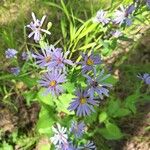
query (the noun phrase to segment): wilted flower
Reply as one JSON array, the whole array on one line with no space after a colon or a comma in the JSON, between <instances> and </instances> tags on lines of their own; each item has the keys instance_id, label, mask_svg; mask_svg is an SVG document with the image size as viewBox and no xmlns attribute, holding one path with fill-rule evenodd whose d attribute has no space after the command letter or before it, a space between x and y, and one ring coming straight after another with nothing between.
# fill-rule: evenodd
<instances>
[{"instance_id":1,"label":"wilted flower","mask_svg":"<svg viewBox=\"0 0 150 150\"><path fill-rule=\"evenodd\" d=\"M93 78L87 75L83 75L87 78L88 90L88 92L92 100L94 97L94 93L96 92L99 96L102 100L103 99L103 95L107 96L108 98L109 94L108 95L109 91L106 87L113 87L111 86L113 85L102 82L110 76L110 74L108 74L105 76L103 76L104 72L104 70L101 71L98 77L96 77L96 72L94 69L94 76Z\"/></svg>"},{"instance_id":2,"label":"wilted flower","mask_svg":"<svg viewBox=\"0 0 150 150\"><path fill-rule=\"evenodd\" d=\"M36 18L34 13L32 11L32 15L33 21L28 25L26 26L32 30L32 31L28 36L30 39L34 34L34 38L35 42L38 42L41 38L41 32L42 32L46 33L50 35L51 33L50 32L46 30L41 28L46 17L45 14L42 18L41 21L37 19Z\"/></svg>"},{"instance_id":3,"label":"wilted flower","mask_svg":"<svg viewBox=\"0 0 150 150\"><path fill-rule=\"evenodd\" d=\"M143 80L146 84L150 85L150 74L146 73L142 74L144 75L139 74L137 77Z\"/></svg>"},{"instance_id":4,"label":"wilted flower","mask_svg":"<svg viewBox=\"0 0 150 150\"><path fill-rule=\"evenodd\" d=\"M7 49L7 51L5 53L6 58L11 58L15 57L18 52L14 49L9 49L11 48Z\"/></svg>"},{"instance_id":5,"label":"wilted flower","mask_svg":"<svg viewBox=\"0 0 150 150\"><path fill-rule=\"evenodd\" d=\"M85 59L83 61L78 63L79 64L83 65L82 66L82 73L86 73L87 71L91 71L95 65L97 65L101 64L101 59L99 55L94 55L93 51L89 56L88 56L87 52L86 54L82 54L82 58Z\"/></svg>"},{"instance_id":6,"label":"wilted flower","mask_svg":"<svg viewBox=\"0 0 150 150\"><path fill-rule=\"evenodd\" d=\"M126 9L122 6L120 6L120 10L116 10L115 14L115 18L114 21L116 24L120 24L120 25L124 23L129 26L129 24L130 26L132 22L130 18L129 17L130 14L134 11L135 7L133 6L131 6Z\"/></svg>"},{"instance_id":7,"label":"wilted flower","mask_svg":"<svg viewBox=\"0 0 150 150\"><path fill-rule=\"evenodd\" d=\"M21 56L23 61L24 60L28 60L29 58L29 53L24 51L24 53L23 51Z\"/></svg>"},{"instance_id":8,"label":"wilted flower","mask_svg":"<svg viewBox=\"0 0 150 150\"><path fill-rule=\"evenodd\" d=\"M75 136L77 138L81 137L85 130L85 126L84 122L77 123L76 121L72 121L72 124L70 130Z\"/></svg>"},{"instance_id":9,"label":"wilted flower","mask_svg":"<svg viewBox=\"0 0 150 150\"><path fill-rule=\"evenodd\" d=\"M114 36L113 37L117 38L121 36L122 36L122 32L118 30L114 31L113 31L110 33Z\"/></svg>"},{"instance_id":10,"label":"wilted flower","mask_svg":"<svg viewBox=\"0 0 150 150\"><path fill-rule=\"evenodd\" d=\"M20 68L18 67L12 67L11 69L10 67L10 72L15 75L18 75L20 72Z\"/></svg>"},{"instance_id":11,"label":"wilted flower","mask_svg":"<svg viewBox=\"0 0 150 150\"><path fill-rule=\"evenodd\" d=\"M58 150L61 148L64 148L60 150L67 150L68 146L68 142L67 139L68 141L68 136L66 132L67 132L67 129L63 127L61 127L59 123L57 123L55 128L55 126L52 127L52 131L55 133L53 137L50 138L51 142L55 145Z\"/></svg>"},{"instance_id":12,"label":"wilted flower","mask_svg":"<svg viewBox=\"0 0 150 150\"><path fill-rule=\"evenodd\" d=\"M54 96L55 95L57 96L63 92L63 89L61 83L65 82L66 80L66 79L65 75L60 72L62 71L54 70L50 71L52 72L48 72L44 74L42 78L39 82L41 86L47 88L45 95L46 94L50 93Z\"/></svg>"},{"instance_id":13,"label":"wilted flower","mask_svg":"<svg viewBox=\"0 0 150 150\"><path fill-rule=\"evenodd\" d=\"M60 70L65 70L65 64L73 65L73 62L71 60L67 59L67 57L69 53L69 52L68 50L65 54L59 50L55 50L53 53L52 62L48 67L48 69L52 70L50 69L52 68Z\"/></svg>"},{"instance_id":14,"label":"wilted flower","mask_svg":"<svg viewBox=\"0 0 150 150\"><path fill-rule=\"evenodd\" d=\"M41 49L42 54L38 53L34 54L34 58L36 59L36 63L41 67L47 67L52 64L53 64L52 59L53 51L52 47L50 47L46 46L46 47Z\"/></svg>"},{"instance_id":15,"label":"wilted flower","mask_svg":"<svg viewBox=\"0 0 150 150\"><path fill-rule=\"evenodd\" d=\"M95 22L102 23L104 25L109 23L110 19L105 16L107 16L107 12L102 10L99 10L97 13L95 18L94 19Z\"/></svg>"},{"instance_id":16,"label":"wilted flower","mask_svg":"<svg viewBox=\"0 0 150 150\"><path fill-rule=\"evenodd\" d=\"M94 107L92 106L97 105L97 101L95 101L89 98L89 96L86 90L78 89L76 92L76 98L73 98L73 101L71 102L69 108L68 106L68 110L72 111L75 110L77 115L80 116L84 116L89 115L93 110L94 112Z\"/></svg>"},{"instance_id":17,"label":"wilted flower","mask_svg":"<svg viewBox=\"0 0 150 150\"><path fill-rule=\"evenodd\" d=\"M79 149L83 150L96 150L96 147L94 143L89 141L88 140L87 144L86 144Z\"/></svg>"}]
</instances>

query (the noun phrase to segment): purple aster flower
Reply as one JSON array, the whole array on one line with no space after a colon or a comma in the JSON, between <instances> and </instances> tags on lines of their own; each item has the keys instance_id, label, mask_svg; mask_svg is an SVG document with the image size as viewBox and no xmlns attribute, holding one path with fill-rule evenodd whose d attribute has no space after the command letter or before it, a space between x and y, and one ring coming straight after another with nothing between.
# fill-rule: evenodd
<instances>
[{"instance_id":1,"label":"purple aster flower","mask_svg":"<svg viewBox=\"0 0 150 150\"><path fill-rule=\"evenodd\" d=\"M131 6L130 4L126 10L126 16L130 15L131 14L132 14L135 9L135 5L133 4L131 4Z\"/></svg>"},{"instance_id":2,"label":"purple aster flower","mask_svg":"<svg viewBox=\"0 0 150 150\"><path fill-rule=\"evenodd\" d=\"M67 58L68 55L70 51L67 51L64 55L63 52L62 53L59 49L57 51L56 49L53 53L52 62L48 67L49 70L51 70L51 68L62 70L65 70L65 64L74 65L72 61L68 59Z\"/></svg>"},{"instance_id":3,"label":"purple aster flower","mask_svg":"<svg viewBox=\"0 0 150 150\"><path fill-rule=\"evenodd\" d=\"M36 59L36 63L41 67L46 67L54 63L52 61L53 50L52 52L53 48L51 47L46 46L46 47L41 49L42 54L38 53L34 54L34 58Z\"/></svg>"},{"instance_id":4,"label":"purple aster flower","mask_svg":"<svg viewBox=\"0 0 150 150\"><path fill-rule=\"evenodd\" d=\"M98 104L97 101L95 101L89 98L89 96L86 90L79 89L78 91L77 89L75 96L76 94L76 98L73 98L73 101L71 102L69 108L68 106L68 110L72 111L75 110L78 117L79 116L84 116L88 115L93 111L94 113L94 108L93 106Z\"/></svg>"},{"instance_id":5,"label":"purple aster flower","mask_svg":"<svg viewBox=\"0 0 150 150\"><path fill-rule=\"evenodd\" d=\"M80 138L84 132L85 128L85 126L84 122L77 123L76 121L72 121L72 123L70 131L74 134L76 138Z\"/></svg>"},{"instance_id":6,"label":"purple aster flower","mask_svg":"<svg viewBox=\"0 0 150 150\"><path fill-rule=\"evenodd\" d=\"M64 145L65 144L57 145L56 144L55 149L58 150L82 150L77 148L71 143L73 142L68 142L68 143Z\"/></svg>"},{"instance_id":7,"label":"purple aster flower","mask_svg":"<svg viewBox=\"0 0 150 150\"><path fill-rule=\"evenodd\" d=\"M144 75L139 74L137 77L143 80L146 84L150 85L150 74L146 73L142 74Z\"/></svg>"},{"instance_id":8,"label":"purple aster flower","mask_svg":"<svg viewBox=\"0 0 150 150\"><path fill-rule=\"evenodd\" d=\"M87 71L91 71L95 65L97 65L101 64L101 59L99 55L94 55L93 52L88 56L87 52L86 54L82 54L83 61L78 63L79 64L83 65L82 66L82 73L86 73Z\"/></svg>"},{"instance_id":9,"label":"purple aster flower","mask_svg":"<svg viewBox=\"0 0 150 150\"><path fill-rule=\"evenodd\" d=\"M11 48L7 49L7 51L5 53L6 58L11 58L15 57L18 52L14 49L9 49Z\"/></svg>"},{"instance_id":10,"label":"purple aster flower","mask_svg":"<svg viewBox=\"0 0 150 150\"><path fill-rule=\"evenodd\" d=\"M47 91L46 89L45 94L51 93L54 97L55 94L57 96L63 92L63 89L61 83L63 83L67 80L66 79L65 75L60 72L62 71L55 70L50 71L52 72L48 72L44 74L42 78L39 82L41 86L47 88Z\"/></svg>"},{"instance_id":11,"label":"purple aster flower","mask_svg":"<svg viewBox=\"0 0 150 150\"><path fill-rule=\"evenodd\" d=\"M105 17L107 16L107 12L102 10L99 10L97 13L95 18L94 19L95 22L102 23L104 25L109 23L110 19L110 18Z\"/></svg>"},{"instance_id":12,"label":"purple aster flower","mask_svg":"<svg viewBox=\"0 0 150 150\"><path fill-rule=\"evenodd\" d=\"M35 42L38 42L41 38L41 32L42 32L46 33L50 35L51 33L50 32L46 30L41 28L43 24L46 17L45 14L42 18L41 21L37 19L36 18L34 13L32 11L32 15L33 21L28 25L26 26L32 30L32 31L28 36L30 39L34 34L34 38Z\"/></svg>"},{"instance_id":13,"label":"purple aster flower","mask_svg":"<svg viewBox=\"0 0 150 150\"><path fill-rule=\"evenodd\" d=\"M121 36L122 36L122 32L118 30L114 31L113 31L110 33L114 36L113 37L117 38Z\"/></svg>"},{"instance_id":14,"label":"purple aster flower","mask_svg":"<svg viewBox=\"0 0 150 150\"><path fill-rule=\"evenodd\" d=\"M72 143L69 143L69 146L67 150L79 150L79 149L75 147Z\"/></svg>"},{"instance_id":15,"label":"purple aster flower","mask_svg":"<svg viewBox=\"0 0 150 150\"><path fill-rule=\"evenodd\" d=\"M128 7L127 9L122 6L120 6L120 10L116 10L115 14L115 18L114 21L116 24L120 24L120 25L124 23L129 26L130 26L132 22L130 18L129 17L129 13L130 15L132 11L133 12L132 8L133 10L133 7Z\"/></svg>"},{"instance_id":16,"label":"purple aster flower","mask_svg":"<svg viewBox=\"0 0 150 150\"><path fill-rule=\"evenodd\" d=\"M68 141L66 140L68 140L68 136L66 132L67 132L67 129L63 127L59 126L61 125L57 123L55 128L53 125L52 130L54 133L55 133L53 137L50 138L51 142L56 146L56 149L61 150L67 150L67 149L69 145Z\"/></svg>"},{"instance_id":17,"label":"purple aster flower","mask_svg":"<svg viewBox=\"0 0 150 150\"><path fill-rule=\"evenodd\" d=\"M18 67L12 67L11 69L10 67L10 72L15 75L17 76L20 72L20 68Z\"/></svg>"},{"instance_id":18,"label":"purple aster flower","mask_svg":"<svg viewBox=\"0 0 150 150\"><path fill-rule=\"evenodd\" d=\"M96 147L94 143L89 141L88 140L87 144L85 144L82 148L81 146L81 150L96 150Z\"/></svg>"},{"instance_id":19,"label":"purple aster flower","mask_svg":"<svg viewBox=\"0 0 150 150\"><path fill-rule=\"evenodd\" d=\"M108 78L110 75L110 74L105 75L107 76L103 76L104 72L104 70L101 71L98 77L96 77L96 72L94 69L94 77L92 78L89 76L88 75L84 75L87 79L88 88L88 92L92 100L94 97L94 93L96 92L99 96L102 100L103 99L103 95L107 96L108 98L109 94L109 89L108 91L107 87L112 87L112 85L107 83L104 83L104 80Z\"/></svg>"}]
</instances>

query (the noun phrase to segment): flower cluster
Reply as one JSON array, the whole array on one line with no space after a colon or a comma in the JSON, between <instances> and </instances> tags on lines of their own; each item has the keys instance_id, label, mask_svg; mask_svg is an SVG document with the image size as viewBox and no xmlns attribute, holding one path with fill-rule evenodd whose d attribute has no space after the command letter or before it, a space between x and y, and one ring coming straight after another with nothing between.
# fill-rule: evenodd
<instances>
[{"instance_id":1,"label":"flower cluster","mask_svg":"<svg viewBox=\"0 0 150 150\"><path fill-rule=\"evenodd\" d=\"M18 52L17 51L17 50L10 48L8 48L5 52L5 57L8 59L17 58L17 56L16 56ZM18 67L11 67L10 70L11 73L16 76L20 73L20 68Z\"/></svg>"},{"instance_id":2,"label":"flower cluster","mask_svg":"<svg viewBox=\"0 0 150 150\"><path fill-rule=\"evenodd\" d=\"M96 150L96 147L93 142L88 141L85 145L79 146L74 145L72 141L70 140L68 135L73 134L75 138L76 139L81 138L81 137L83 134L85 130L85 126L84 122L76 123L78 122L72 122L71 127L69 131L67 131L67 128L61 127L59 123L58 123L54 126L52 128L53 133L54 131L54 136L50 138L51 142L55 145L55 149L58 150L85 150L83 149L92 150Z\"/></svg>"},{"instance_id":3,"label":"flower cluster","mask_svg":"<svg viewBox=\"0 0 150 150\"><path fill-rule=\"evenodd\" d=\"M101 62L101 58L99 55L95 55L93 50L89 56L86 52L86 54L82 54L82 59L84 60L78 63L78 64L82 65L81 67L83 75L87 80L87 87L84 89L80 88L76 90L76 94L75 92L76 97L71 100L73 100L70 104L68 108L68 110L72 111L76 111L77 116L83 116L90 115L92 111L93 113L94 111L94 106L98 105L99 103L99 101L95 100L96 96L95 98L96 92L99 98L99 99L103 99L104 96L109 96L109 90L106 88L111 87L112 87L112 85L107 83L104 83L104 79L105 80L111 75L109 74L104 76L104 70L101 71L97 77L98 72L96 72L96 67L100 65L102 61ZM92 72L95 75L93 76L89 76L88 73Z\"/></svg>"},{"instance_id":4,"label":"flower cluster","mask_svg":"<svg viewBox=\"0 0 150 150\"><path fill-rule=\"evenodd\" d=\"M61 48L54 48L54 46L50 45L52 46L47 46L44 48L42 48L40 53L38 53L34 54L34 58L36 59L36 64L40 66L38 67L45 68L46 68L47 72L43 75L41 80L39 82L41 86L46 88L47 89L46 92L47 94L50 93L54 96L56 96L60 95L63 91L63 89L61 85L63 83L66 81L66 75L65 77L66 71L66 64L73 65L73 63L71 60L67 59L67 57L69 53L69 51L68 51L65 53L63 53Z\"/></svg>"},{"instance_id":5,"label":"flower cluster","mask_svg":"<svg viewBox=\"0 0 150 150\"><path fill-rule=\"evenodd\" d=\"M56 48L52 45L48 46L47 44L44 48L41 48L41 51L34 53L34 57L36 61L36 64L40 67L47 70L45 74L44 74L39 82L42 87L46 88L45 94L51 93L53 97L54 96L59 96L63 91L62 85L60 85L66 81L66 75L65 77L66 71L66 65L73 65L73 62L67 58L70 52L68 51L64 53L61 48ZM43 16L41 20L41 21L37 19L36 18L34 13L32 13L33 22L26 26L32 30L28 37L30 38L33 34L35 42L39 42L42 37L41 32L46 32L44 33L50 34L50 32L41 28L45 19L46 16Z\"/></svg>"},{"instance_id":6,"label":"flower cluster","mask_svg":"<svg viewBox=\"0 0 150 150\"><path fill-rule=\"evenodd\" d=\"M115 12L113 16L110 18L106 16L108 16L106 11L102 10L97 11L97 13L94 19L93 20L94 22L101 23L104 27L104 25L108 25L109 23L121 25L125 25L130 26L132 23L133 13L137 8L136 9L137 5L138 2L135 2L130 5L126 7L121 5L119 8L120 9L115 10ZM148 0L147 3L148 5Z\"/></svg>"}]
</instances>

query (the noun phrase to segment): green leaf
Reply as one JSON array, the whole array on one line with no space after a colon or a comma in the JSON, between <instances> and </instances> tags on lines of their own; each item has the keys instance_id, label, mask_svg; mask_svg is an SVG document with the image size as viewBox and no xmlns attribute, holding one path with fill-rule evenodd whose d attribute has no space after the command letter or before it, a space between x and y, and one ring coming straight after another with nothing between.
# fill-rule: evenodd
<instances>
[{"instance_id":1,"label":"green leaf","mask_svg":"<svg viewBox=\"0 0 150 150\"><path fill-rule=\"evenodd\" d=\"M102 112L99 116L99 121L100 123L105 122L105 121L108 117L107 113L106 112Z\"/></svg>"},{"instance_id":2,"label":"green leaf","mask_svg":"<svg viewBox=\"0 0 150 150\"><path fill-rule=\"evenodd\" d=\"M53 106L54 104L54 100L57 98L52 97L51 94L44 95L45 89L41 89L38 93L37 97L39 100L41 102L48 105Z\"/></svg>"},{"instance_id":3,"label":"green leaf","mask_svg":"<svg viewBox=\"0 0 150 150\"><path fill-rule=\"evenodd\" d=\"M92 24L88 27L87 27L83 30L82 31L79 35L78 38L78 40L82 38L88 34L89 33L93 31L97 26L97 24Z\"/></svg>"},{"instance_id":4,"label":"green leaf","mask_svg":"<svg viewBox=\"0 0 150 150\"><path fill-rule=\"evenodd\" d=\"M37 85L37 79L36 78L32 78L27 76L22 76L24 77L18 77L18 81L19 80L23 82L29 87L33 87L33 86Z\"/></svg>"},{"instance_id":5,"label":"green leaf","mask_svg":"<svg viewBox=\"0 0 150 150\"><path fill-rule=\"evenodd\" d=\"M0 147L1 150L13 150L13 147L7 143L5 142L3 142L2 147Z\"/></svg>"},{"instance_id":6,"label":"green leaf","mask_svg":"<svg viewBox=\"0 0 150 150\"><path fill-rule=\"evenodd\" d=\"M129 109L122 108L118 109L118 111L112 116L115 117L123 117L129 115L131 112Z\"/></svg>"},{"instance_id":7,"label":"green leaf","mask_svg":"<svg viewBox=\"0 0 150 150\"><path fill-rule=\"evenodd\" d=\"M63 84L63 88L69 93L75 92L74 91L75 88L74 84L75 83L67 82Z\"/></svg>"},{"instance_id":8,"label":"green leaf","mask_svg":"<svg viewBox=\"0 0 150 150\"><path fill-rule=\"evenodd\" d=\"M118 82L118 78L117 80L112 74L110 77L109 75L109 79L108 77L105 81L113 85L114 85Z\"/></svg>"},{"instance_id":9,"label":"green leaf","mask_svg":"<svg viewBox=\"0 0 150 150\"><path fill-rule=\"evenodd\" d=\"M110 116L114 116L116 112L117 112L120 107L119 101L117 99L116 101L112 100L109 102L109 107L108 105L107 111Z\"/></svg>"},{"instance_id":10,"label":"green leaf","mask_svg":"<svg viewBox=\"0 0 150 150\"><path fill-rule=\"evenodd\" d=\"M99 129L101 130L99 131L103 137L109 140L115 140L120 139L124 136L123 135L118 127L119 126L117 126L114 124L108 122L106 125L106 128Z\"/></svg>"},{"instance_id":11,"label":"green leaf","mask_svg":"<svg viewBox=\"0 0 150 150\"><path fill-rule=\"evenodd\" d=\"M67 36L66 25L67 27L65 20L63 19L62 18L60 24L61 22L61 29L64 40Z\"/></svg>"},{"instance_id":12,"label":"green leaf","mask_svg":"<svg viewBox=\"0 0 150 150\"><path fill-rule=\"evenodd\" d=\"M37 94L37 92L35 91L29 91L24 93L23 94L23 95L26 101L27 105L30 105L32 101L35 101Z\"/></svg>"},{"instance_id":13,"label":"green leaf","mask_svg":"<svg viewBox=\"0 0 150 150\"><path fill-rule=\"evenodd\" d=\"M71 102L73 97L75 96L69 93L67 94L61 94L63 95L59 96L59 100L57 100L55 101L57 106L57 111L60 112L64 112L68 114L74 114L74 112L70 112L67 108L69 107L69 103Z\"/></svg>"},{"instance_id":14,"label":"green leaf","mask_svg":"<svg viewBox=\"0 0 150 150\"><path fill-rule=\"evenodd\" d=\"M55 121L54 114L54 113L53 109L50 109L50 107L48 111L47 108L43 106L42 107L39 115L39 119L37 123L37 131L41 134L50 135L48 136L52 135L52 126Z\"/></svg>"},{"instance_id":15,"label":"green leaf","mask_svg":"<svg viewBox=\"0 0 150 150\"><path fill-rule=\"evenodd\" d=\"M136 103L140 95L141 94L137 92L135 93L134 94L127 97L125 101L125 107L132 111L134 113L136 113Z\"/></svg>"}]
</instances>

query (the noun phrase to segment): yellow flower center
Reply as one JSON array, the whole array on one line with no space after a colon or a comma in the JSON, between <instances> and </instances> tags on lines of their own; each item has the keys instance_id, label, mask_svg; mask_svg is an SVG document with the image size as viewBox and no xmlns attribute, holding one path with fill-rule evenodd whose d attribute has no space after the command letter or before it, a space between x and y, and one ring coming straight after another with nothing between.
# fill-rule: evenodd
<instances>
[{"instance_id":1,"label":"yellow flower center","mask_svg":"<svg viewBox=\"0 0 150 150\"><path fill-rule=\"evenodd\" d=\"M50 55L46 57L45 60L47 63L51 61L51 56Z\"/></svg>"},{"instance_id":2,"label":"yellow flower center","mask_svg":"<svg viewBox=\"0 0 150 150\"><path fill-rule=\"evenodd\" d=\"M88 58L86 63L88 64L86 65L90 65L90 66L94 64L93 60L89 58Z\"/></svg>"},{"instance_id":3,"label":"yellow flower center","mask_svg":"<svg viewBox=\"0 0 150 150\"><path fill-rule=\"evenodd\" d=\"M86 98L81 98L80 101L81 104L85 104L87 102Z\"/></svg>"},{"instance_id":4,"label":"yellow flower center","mask_svg":"<svg viewBox=\"0 0 150 150\"><path fill-rule=\"evenodd\" d=\"M53 87L54 86L56 85L56 81L55 80L51 80L53 81L50 81L49 86Z\"/></svg>"}]
</instances>

